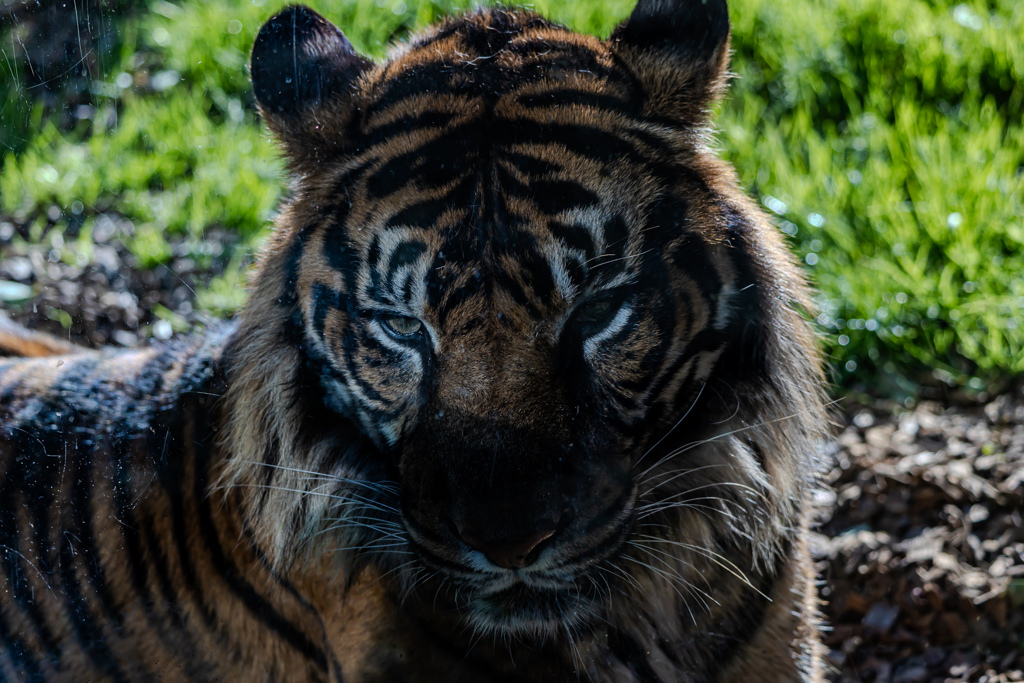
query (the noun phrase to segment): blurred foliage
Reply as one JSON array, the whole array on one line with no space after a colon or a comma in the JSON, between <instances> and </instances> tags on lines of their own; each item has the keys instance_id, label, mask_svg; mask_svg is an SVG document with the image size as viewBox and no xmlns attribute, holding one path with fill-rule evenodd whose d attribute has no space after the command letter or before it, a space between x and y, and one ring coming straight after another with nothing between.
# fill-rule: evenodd
<instances>
[{"instance_id":1,"label":"blurred foliage","mask_svg":"<svg viewBox=\"0 0 1024 683\"><path fill-rule=\"evenodd\" d=\"M736 82L719 120L722 147L744 181L777 216L819 288L819 319L844 382L859 377L888 392L913 392L915 382L937 382L979 390L1024 372L1024 128L1024 5L1013 0L965 3L931 1L838 0L827 2L744 0L733 3Z\"/></svg>"},{"instance_id":2,"label":"blurred foliage","mask_svg":"<svg viewBox=\"0 0 1024 683\"><path fill-rule=\"evenodd\" d=\"M960 3L941 0L731 0L735 78L730 95L720 107L718 145L745 185L775 216L818 287L818 322L841 385L863 381L884 394L913 394L921 383L979 390L1024 372L1024 45L1024 4L1013 0L978 0ZM16 47L17 25L1 36L0 122L8 131L0 174L0 212L33 222L55 205L64 209L79 201L88 215L114 210L137 225L131 247L143 264L161 263L169 253L165 238L176 234L198 238L212 226L238 232L247 250L259 242L284 182L276 150L255 118L245 65L255 31L283 3L275 0L214 0L173 3L149 0L147 12L121 22L119 40L106 65L91 72L92 114L71 126L52 120L26 89ZM382 58L390 42L469 4L453 0L322 0L307 3L341 26L358 50ZM633 0L543 0L532 4L537 11L574 28L604 36L631 11ZM235 257L225 275L199 296L201 305L224 314L239 305L244 259Z\"/></svg>"}]
</instances>

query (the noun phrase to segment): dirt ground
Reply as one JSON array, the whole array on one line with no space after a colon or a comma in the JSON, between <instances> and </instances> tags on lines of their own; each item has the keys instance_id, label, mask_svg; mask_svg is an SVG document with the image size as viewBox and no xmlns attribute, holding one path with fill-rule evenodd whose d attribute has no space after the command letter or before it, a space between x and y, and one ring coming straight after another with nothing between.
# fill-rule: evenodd
<instances>
[{"instance_id":1,"label":"dirt ground","mask_svg":"<svg viewBox=\"0 0 1024 683\"><path fill-rule=\"evenodd\" d=\"M978 406L921 403L911 410L882 400L867 406L839 400L837 438L828 447L835 461L821 502L828 513L816 536L829 630L825 636L837 682L924 683L951 681L1024 682L1024 393L1017 391ZM167 337L204 320L195 310L195 291L223 266L226 256L216 257L203 269L186 256L174 256L168 264L151 271L139 270L120 240L131 235L131 226L114 215L99 217L92 233L92 246L72 265L62 260L51 235L30 246L27 227L0 217L0 302L17 320L85 344L132 346ZM226 235L209 234L210 254L227 254ZM53 210L52 225L65 221L59 209Z\"/></svg>"},{"instance_id":2,"label":"dirt ground","mask_svg":"<svg viewBox=\"0 0 1024 683\"><path fill-rule=\"evenodd\" d=\"M846 425L832 446L836 464L829 476L835 508L817 538L831 633L825 634L839 682L868 681L902 683L957 681L1024 681L1024 394L998 396L987 405L967 407L922 403L910 410L884 405L846 407Z\"/></svg>"}]
</instances>

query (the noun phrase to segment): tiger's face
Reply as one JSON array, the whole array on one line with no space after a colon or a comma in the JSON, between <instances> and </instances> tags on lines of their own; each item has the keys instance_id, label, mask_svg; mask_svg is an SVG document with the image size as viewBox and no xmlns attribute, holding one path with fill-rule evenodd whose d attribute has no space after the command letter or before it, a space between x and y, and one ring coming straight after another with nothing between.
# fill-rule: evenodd
<instances>
[{"instance_id":1,"label":"tiger's face","mask_svg":"<svg viewBox=\"0 0 1024 683\"><path fill-rule=\"evenodd\" d=\"M299 348L327 418L355 428L365 445L346 471L371 469L392 480L399 491L389 529L441 583L455 587L457 607L481 630L520 634L554 632L598 614L615 558L636 528L653 464L673 448L690 443L718 414L698 400L710 381L727 386L760 369L763 290L740 207L718 185L732 181L706 148L707 109L722 85L729 39L724 3L668 8L672 3L644 2L608 42L575 34L529 14L490 9L451 20L408 44L378 66L358 56L337 29L307 8L289 8L269 21L256 40L252 62L254 89L266 120L283 144L297 182L267 259L281 275L264 266L258 283L289 322L292 347ZM329 453L309 469L332 467Z\"/></svg>"}]
</instances>

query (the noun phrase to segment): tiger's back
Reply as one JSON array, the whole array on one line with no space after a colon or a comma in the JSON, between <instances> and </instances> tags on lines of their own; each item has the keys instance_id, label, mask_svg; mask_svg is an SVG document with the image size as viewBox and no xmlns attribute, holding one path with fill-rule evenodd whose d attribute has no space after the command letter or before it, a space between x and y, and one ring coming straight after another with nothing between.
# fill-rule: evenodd
<instances>
[{"instance_id":1,"label":"tiger's back","mask_svg":"<svg viewBox=\"0 0 1024 683\"><path fill-rule=\"evenodd\" d=\"M223 388L221 357L229 327L198 337L136 351L94 352L76 348L72 354L0 361L0 544L2 596L0 669L5 680L53 681L228 680L245 673L269 680L326 680L326 659L304 605L259 562L259 553L239 542L239 528L209 497L211 456L217 438L213 407Z\"/></svg>"}]
</instances>

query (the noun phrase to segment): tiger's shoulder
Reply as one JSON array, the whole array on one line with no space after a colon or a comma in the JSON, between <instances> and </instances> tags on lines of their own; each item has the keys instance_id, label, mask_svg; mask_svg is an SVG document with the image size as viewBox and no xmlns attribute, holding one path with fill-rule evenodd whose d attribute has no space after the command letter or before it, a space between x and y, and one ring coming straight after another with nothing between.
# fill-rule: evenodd
<instances>
[{"instance_id":1,"label":"tiger's shoulder","mask_svg":"<svg viewBox=\"0 0 1024 683\"><path fill-rule=\"evenodd\" d=\"M211 327L201 333L138 349L113 349L94 350L72 344L42 333L34 332L0 316L0 436L10 439L18 429L31 424L31 439L49 430L72 430L79 434L101 434L115 429L130 432L144 430L158 411L171 410L180 398L191 393L212 393L222 372L220 359L233 326L224 324Z\"/></svg>"}]
</instances>

